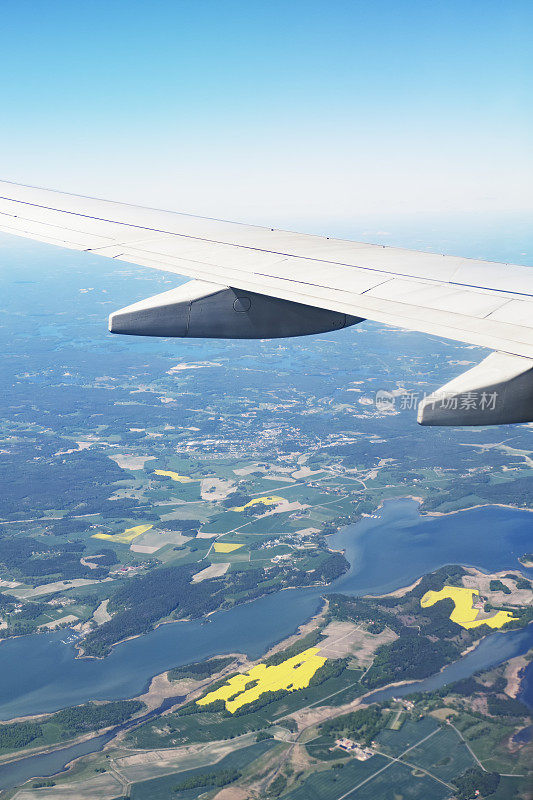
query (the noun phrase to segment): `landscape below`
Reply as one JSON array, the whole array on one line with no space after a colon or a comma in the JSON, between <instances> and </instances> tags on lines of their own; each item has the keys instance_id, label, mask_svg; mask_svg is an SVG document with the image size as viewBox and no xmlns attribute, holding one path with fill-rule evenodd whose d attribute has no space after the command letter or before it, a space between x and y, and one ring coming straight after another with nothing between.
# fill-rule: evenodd
<instances>
[{"instance_id":1,"label":"landscape below","mask_svg":"<svg viewBox=\"0 0 533 800\"><path fill-rule=\"evenodd\" d=\"M328 594L323 609L296 634L253 663L243 655L217 657L173 669L153 680L150 692L133 700L91 704L0 726L0 760L22 753L38 753L57 744L77 741L90 731L95 735L111 728L115 734L103 752L82 758L64 775L34 781L24 790L23 798L60 797L86 794L106 800L114 800L124 779L133 798L215 796L224 786L241 787L247 796L339 798L339 790L361 780L380 791L409 779L405 767L417 772L415 797L484 796L517 797L531 778L531 745L519 738L531 723L530 709L517 698L516 668L512 661L430 692L416 692L416 684L409 695L373 702L373 691L432 676L492 632L490 623L504 606L513 617L501 622L502 628L525 626L533 617L532 585L518 572L490 575L471 568L448 566L422 577L414 586L375 598ZM465 614L465 591L477 606L471 613L484 621L472 629L452 619L457 606L452 596L461 597ZM147 711L167 697L170 701L163 711L144 721ZM528 663L524 658L515 660L520 668ZM439 598L427 604L427 596Z\"/></svg>"},{"instance_id":2,"label":"landscape below","mask_svg":"<svg viewBox=\"0 0 533 800\"><path fill-rule=\"evenodd\" d=\"M524 798L531 756L529 711L517 696L520 670L527 670L526 654L433 692L365 704L364 697L395 684L426 679L491 637L511 637L531 620L530 495L533 468L530 428L463 430L417 428L409 402L483 357L483 350L400 332L384 332L371 323L305 340L259 342L123 341L103 334L100 319L109 303L118 308L131 302L131 275L108 274L100 263L28 246L23 282L18 269L0 275L3 308L0 419L0 633L0 647L38 640L57 642L57 677L69 668L71 643L79 657L106 668L133 637L155 637L157 625L183 620L211 623L213 612L238 610L261 598L328 597L324 610L299 632L258 658L221 648L216 658L176 668L155 677L149 693L109 695L102 703L86 696L81 705L0 724L0 773L18 758L83 740L104 729L112 737L103 751L84 756L66 773L5 790L1 798L115 798L274 797L337 800L358 784L357 798L475 796ZM167 288L166 277L136 272L135 293L142 297ZM383 388L398 399L394 409L381 409L374 399ZM16 695L16 672L6 666L7 694ZM39 684L23 690L38 703L47 689Z\"/></svg>"}]
</instances>

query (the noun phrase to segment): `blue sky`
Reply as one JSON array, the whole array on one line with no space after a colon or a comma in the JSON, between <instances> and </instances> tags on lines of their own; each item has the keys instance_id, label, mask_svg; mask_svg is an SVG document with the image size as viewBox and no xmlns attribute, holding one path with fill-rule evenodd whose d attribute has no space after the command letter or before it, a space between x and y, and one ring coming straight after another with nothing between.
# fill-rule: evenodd
<instances>
[{"instance_id":1,"label":"blue sky","mask_svg":"<svg viewBox=\"0 0 533 800\"><path fill-rule=\"evenodd\" d=\"M330 225L332 232L349 227L353 219L384 219L432 215L524 217L533 211L533 60L531 52L533 5L529 0L394 1L260 2L233 0L92 0L86 3L58 0L2 0L0 30L0 176L5 179L149 205L312 230Z\"/></svg>"}]
</instances>

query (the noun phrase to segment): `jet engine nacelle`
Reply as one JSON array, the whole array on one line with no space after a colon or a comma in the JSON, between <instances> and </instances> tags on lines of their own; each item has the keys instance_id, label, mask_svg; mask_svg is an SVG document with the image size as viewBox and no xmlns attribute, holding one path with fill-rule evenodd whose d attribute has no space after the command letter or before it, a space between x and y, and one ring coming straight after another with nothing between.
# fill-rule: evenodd
<instances>
[{"instance_id":1,"label":"jet engine nacelle","mask_svg":"<svg viewBox=\"0 0 533 800\"><path fill-rule=\"evenodd\" d=\"M290 337L327 332L343 328L361 322L361 318L251 292L194 280L171 290L143 300L111 314L109 320L109 330L113 333L142 336L253 339Z\"/></svg>"}]
</instances>

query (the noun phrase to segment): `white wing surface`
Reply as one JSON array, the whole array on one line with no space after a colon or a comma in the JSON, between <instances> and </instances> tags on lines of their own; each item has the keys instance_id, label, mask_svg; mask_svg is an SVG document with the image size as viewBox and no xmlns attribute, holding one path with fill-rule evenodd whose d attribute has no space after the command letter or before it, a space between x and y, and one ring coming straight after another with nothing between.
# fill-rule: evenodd
<instances>
[{"instance_id":1,"label":"white wing surface","mask_svg":"<svg viewBox=\"0 0 533 800\"><path fill-rule=\"evenodd\" d=\"M210 290L238 289L239 311L245 311L243 293L285 302L278 308L298 310L301 306L349 316L347 325L362 318L486 347L500 352L506 365L505 374L528 375L525 393L520 392L520 411L511 408L511 399L507 399L504 418L483 416L485 423L533 420L533 395L528 395L533 365L533 268L340 240L150 209L13 184L0 181L0 231L187 276L209 284ZM418 419L427 424L480 424L474 413L466 420L444 408L435 415L426 402ZM491 383L476 375L478 386L487 389L499 383L492 367ZM198 298L196 281L188 309ZM176 299L166 297L166 307ZM530 407L524 419L524 403ZM127 334L144 331L124 330Z\"/></svg>"}]
</instances>

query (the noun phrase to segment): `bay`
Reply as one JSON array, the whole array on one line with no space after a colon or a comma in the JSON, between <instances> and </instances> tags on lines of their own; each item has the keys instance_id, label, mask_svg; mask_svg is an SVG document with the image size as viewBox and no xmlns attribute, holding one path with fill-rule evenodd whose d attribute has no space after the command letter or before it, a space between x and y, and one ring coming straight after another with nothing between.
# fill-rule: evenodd
<instances>
[{"instance_id":1,"label":"bay","mask_svg":"<svg viewBox=\"0 0 533 800\"><path fill-rule=\"evenodd\" d=\"M331 590L353 594L382 594L410 584L423 575L449 563L476 567L486 572L518 568L525 574L533 575L533 571L525 569L517 558L529 551L533 543L533 513L504 507L488 506L443 516L420 516L417 501L403 499L387 502L376 513L377 518L365 518L355 525L349 526L327 539L331 547L343 549L351 566L350 571L333 584Z\"/></svg>"}]
</instances>

